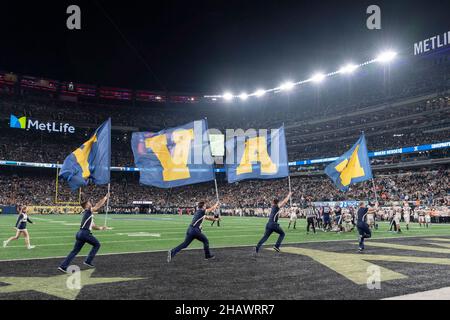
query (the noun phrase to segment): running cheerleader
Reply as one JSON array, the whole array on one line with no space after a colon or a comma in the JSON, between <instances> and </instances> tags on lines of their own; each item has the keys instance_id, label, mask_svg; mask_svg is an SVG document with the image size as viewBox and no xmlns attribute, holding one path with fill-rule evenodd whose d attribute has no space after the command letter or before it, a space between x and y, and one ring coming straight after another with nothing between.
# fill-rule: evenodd
<instances>
[{"instance_id":1,"label":"running cheerleader","mask_svg":"<svg viewBox=\"0 0 450 320\"><path fill-rule=\"evenodd\" d=\"M15 227L16 231L16 235L15 236L10 238L5 241L3 241L3 246L4 248L8 245L10 241L14 240L18 240L21 234L24 236L27 249L32 249L36 247L30 244L30 239L29 234L27 230L27 222L32 223L33 223L29 218L26 212L27 212L27 208L24 204L24 206L19 207L19 216L16 223Z\"/></svg>"}]
</instances>

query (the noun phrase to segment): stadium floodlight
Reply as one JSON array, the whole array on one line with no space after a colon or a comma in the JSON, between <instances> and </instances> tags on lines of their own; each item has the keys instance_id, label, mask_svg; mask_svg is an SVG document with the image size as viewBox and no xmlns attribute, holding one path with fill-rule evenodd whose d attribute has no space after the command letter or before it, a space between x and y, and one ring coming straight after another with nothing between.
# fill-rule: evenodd
<instances>
[{"instance_id":1,"label":"stadium floodlight","mask_svg":"<svg viewBox=\"0 0 450 320\"><path fill-rule=\"evenodd\" d=\"M377 57L375 60L381 62L386 63L391 61L396 57L397 53L393 51L386 51L377 56L379 57Z\"/></svg>"},{"instance_id":2,"label":"stadium floodlight","mask_svg":"<svg viewBox=\"0 0 450 320\"><path fill-rule=\"evenodd\" d=\"M240 94L239 97L241 100L247 100L248 96L248 94L244 92Z\"/></svg>"},{"instance_id":3,"label":"stadium floodlight","mask_svg":"<svg viewBox=\"0 0 450 320\"><path fill-rule=\"evenodd\" d=\"M266 91L262 89L257 89L259 90L255 91L254 95L258 97L260 97L264 95L265 95Z\"/></svg>"},{"instance_id":4,"label":"stadium floodlight","mask_svg":"<svg viewBox=\"0 0 450 320\"><path fill-rule=\"evenodd\" d=\"M288 81L284 83L279 87L280 90L287 91L291 90L294 86L294 83L290 81Z\"/></svg>"},{"instance_id":5,"label":"stadium floodlight","mask_svg":"<svg viewBox=\"0 0 450 320\"><path fill-rule=\"evenodd\" d=\"M353 64L349 64L347 65L346 65L341 68L340 68L338 72L344 74L349 74L354 72L358 67L358 66Z\"/></svg>"},{"instance_id":6,"label":"stadium floodlight","mask_svg":"<svg viewBox=\"0 0 450 320\"><path fill-rule=\"evenodd\" d=\"M232 100L233 98L233 94L229 92L227 92L222 95L223 99L227 100L228 101Z\"/></svg>"},{"instance_id":7,"label":"stadium floodlight","mask_svg":"<svg viewBox=\"0 0 450 320\"><path fill-rule=\"evenodd\" d=\"M318 83L324 80L325 79L325 75L322 73L318 73L314 74L311 78L311 81L314 82Z\"/></svg>"}]
</instances>

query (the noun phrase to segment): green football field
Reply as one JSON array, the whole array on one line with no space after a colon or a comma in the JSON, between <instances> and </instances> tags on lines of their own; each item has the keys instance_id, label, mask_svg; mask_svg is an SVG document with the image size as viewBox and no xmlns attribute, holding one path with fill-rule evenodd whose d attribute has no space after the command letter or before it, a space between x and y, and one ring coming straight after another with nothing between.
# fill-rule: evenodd
<instances>
[{"instance_id":1,"label":"green football field","mask_svg":"<svg viewBox=\"0 0 450 320\"><path fill-rule=\"evenodd\" d=\"M108 225L114 229L106 231L93 231L102 244L99 254L160 251L168 250L183 241L186 230L191 218L190 216L167 215L108 215ZM75 234L78 230L81 217L77 215L35 215L30 218L36 223L28 225L32 244L37 248L30 250L25 249L23 238L12 242L5 248L0 247L0 260L26 259L37 258L62 257L68 254L73 247ZM210 226L210 222L204 222L203 229L210 241L210 245L213 249L221 247L251 246L256 244L264 232L266 218L246 217L222 217L221 227ZM357 235L355 231L348 233L323 232L319 231L315 234L306 234L306 221L302 219L298 221L296 230L288 229L288 219L280 219L280 223L286 234L284 244L317 241L334 241L355 239L355 250ZM388 232L388 223L381 223L379 230L374 232L373 238L393 238L417 236L450 236L450 224L435 224L427 229L416 224L412 224L409 231L403 230L402 234ZM2 241L15 234L14 226L17 215L0 215L0 240ZM97 225L103 225L105 217L101 215L95 217ZM267 243L268 246L276 241L277 235L273 234ZM189 248L201 248L201 243L194 241ZM86 255L91 246L86 245L80 254Z\"/></svg>"}]
</instances>

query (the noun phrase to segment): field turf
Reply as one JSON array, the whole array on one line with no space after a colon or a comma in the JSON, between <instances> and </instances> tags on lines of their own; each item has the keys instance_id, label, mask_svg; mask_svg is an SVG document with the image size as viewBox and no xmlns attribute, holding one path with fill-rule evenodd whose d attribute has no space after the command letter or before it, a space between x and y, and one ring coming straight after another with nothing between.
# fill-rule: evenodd
<instances>
[{"instance_id":1,"label":"field turf","mask_svg":"<svg viewBox=\"0 0 450 320\"><path fill-rule=\"evenodd\" d=\"M191 216L165 215L108 215L108 225L114 229L107 231L94 231L95 236L99 239L102 245L99 254L164 251L174 247L183 241L187 227L191 220ZM0 248L0 260L60 257L67 255L73 247L75 234L78 230L81 217L76 215L35 215L30 218L36 223L28 225L32 243L37 248L25 251L23 238L16 241L11 242L7 248ZM212 249L222 247L254 246L263 235L266 219L253 217L222 217L221 227L213 226L207 220L203 225L203 230L208 237ZM306 234L305 219L300 219L297 223L297 230L287 229L289 219L280 219L280 223L286 234L284 244L301 243L315 241L357 240L356 230L350 233L320 232L313 234ZM381 223L379 230L374 232L373 238L396 238L410 236L450 236L450 225L442 224L436 224L427 229L412 223L409 231L403 230L402 234L389 233L387 223ZM15 234L14 227L17 215L0 215L0 240L2 241ZM99 215L95 220L98 225L104 225L105 216ZM201 242L194 241L189 248L202 248ZM266 244L273 244L278 236L274 233ZM90 247L86 245L79 255L86 255Z\"/></svg>"},{"instance_id":2,"label":"field turf","mask_svg":"<svg viewBox=\"0 0 450 320\"><path fill-rule=\"evenodd\" d=\"M440 290L450 290L450 279L446 275L450 266L450 225L432 225L428 230L413 223L410 231L404 231L401 235L387 232L388 225L383 222L366 245L366 253L357 254L356 233L330 233L306 234L304 220L298 221L297 230L287 230L288 220L282 218L281 223L287 234L281 253L277 253L268 246L276 240L276 236L271 237L266 247L256 258L252 256L252 248L263 233L266 219L246 217L224 217L220 228L204 223L204 229L210 240L216 259L212 261L204 261L200 243L194 242L191 250L182 251L169 265L166 261L166 250L180 243L183 239L190 217L154 215L150 216L116 215L110 217L109 224L114 230L95 233L102 243L99 256L95 259L96 269L90 269L82 264L84 257L77 257L73 262L74 267L82 270L79 274L81 287L77 288L69 287L74 277L59 273L56 269L63 257L71 250L81 216L34 216L35 225L28 226L36 249L28 250L24 248L23 239L12 243L6 248L0 248L0 300L61 299L170 299L192 300L215 299L251 299L255 300L274 299L380 299ZM5 239L13 233L14 216L0 216L0 238ZM380 287L368 286L374 279L379 279ZM446 298L438 291L433 294L433 299ZM97 224L103 223L104 216L97 216ZM86 245L81 254L85 255L90 246Z\"/></svg>"}]
</instances>

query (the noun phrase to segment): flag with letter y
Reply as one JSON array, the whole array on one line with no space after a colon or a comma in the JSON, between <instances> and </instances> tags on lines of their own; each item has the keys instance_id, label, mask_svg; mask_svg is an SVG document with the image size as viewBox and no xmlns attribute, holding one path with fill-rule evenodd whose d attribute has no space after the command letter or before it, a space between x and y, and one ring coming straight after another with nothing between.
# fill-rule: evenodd
<instances>
[{"instance_id":1,"label":"flag with letter y","mask_svg":"<svg viewBox=\"0 0 450 320\"><path fill-rule=\"evenodd\" d=\"M72 190L76 190L80 187L87 185L89 181L98 185L106 184L110 182L111 150L111 119L106 120L85 143L66 157L62 166L59 176L67 182Z\"/></svg>"},{"instance_id":2,"label":"flag with letter y","mask_svg":"<svg viewBox=\"0 0 450 320\"><path fill-rule=\"evenodd\" d=\"M350 185L372 179L372 173L365 137L363 133L353 147L325 168L325 172L333 181L337 188L343 191L347 191Z\"/></svg>"},{"instance_id":3,"label":"flag with letter y","mask_svg":"<svg viewBox=\"0 0 450 320\"><path fill-rule=\"evenodd\" d=\"M212 157L207 134L207 124L206 120L198 120L181 126L160 131L156 133L146 132L139 132L133 133L131 142L136 166L140 169L140 183L146 185L155 186L161 188L169 188L214 180L215 179L214 162Z\"/></svg>"}]
</instances>

